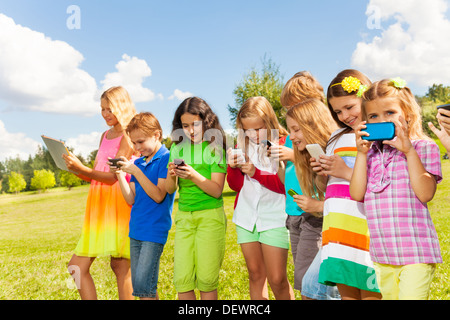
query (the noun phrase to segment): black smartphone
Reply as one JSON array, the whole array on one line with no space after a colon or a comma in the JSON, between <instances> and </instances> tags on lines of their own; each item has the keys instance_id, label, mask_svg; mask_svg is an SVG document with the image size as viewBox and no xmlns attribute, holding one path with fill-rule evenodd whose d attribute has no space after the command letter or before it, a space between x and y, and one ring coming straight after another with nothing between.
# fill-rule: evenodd
<instances>
[{"instance_id":1,"label":"black smartphone","mask_svg":"<svg viewBox=\"0 0 450 320\"><path fill-rule=\"evenodd\" d=\"M361 130L367 132L371 135L369 136L362 136L362 139L370 141L375 141L392 140L395 136L395 127L394 123L390 122L381 122L379 123L366 123L367 128Z\"/></svg>"},{"instance_id":2,"label":"black smartphone","mask_svg":"<svg viewBox=\"0 0 450 320\"><path fill-rule=\"evenodd\" d=\"M450 110L450 103L448 104L446 104L437 106L437 108L438 110L442 108L442 109L449 110ZM443 116L448 117L450 117L443 114L442 115Z\"/></svg>"},{"instance_id":3,"label":"black smartphone","mask_svg":"<svg viewBox=\"0 0 450 320\"><path fill-rule=\"evenodd\" d=\"M266 147L271 147L272 145L272 143L268 140L262 140L261 142L265 147L268 146Z\"/></svg>"},{"instance_id":4,"label":"black smartphone","mask_svg":"<svg viewBox=\"0 0 450 320\"><path fill-rule=\"evenodd\" d=\"M118 164L118 161L122 161L122 159L118 158L114 158L116 159L111 159L107 160L112 164L109 166L117 167L115 168L119 168L122 166Z\"/></svg>"},{"instance_id":5,"label":"black smartphone","mask_svg":"<svg viewBox=\"0 0 450 320\"><path fill-rule=\"evenodd\" d=\"M292 189L289 189L288 192L288 194L292 196L293 198L294 195L298 195L298 193Z\"/></svg>"},{"instance_id":6,"label":"black smartphone","mask_svg":"<svg viewBox=\"0 0 450 320\"><path fill-rule=\"evenodd\" d=\"M177 167L184 166L185 164L184 160L182 159L174 159L174 163Z\"/></svg>"}]
</instances>

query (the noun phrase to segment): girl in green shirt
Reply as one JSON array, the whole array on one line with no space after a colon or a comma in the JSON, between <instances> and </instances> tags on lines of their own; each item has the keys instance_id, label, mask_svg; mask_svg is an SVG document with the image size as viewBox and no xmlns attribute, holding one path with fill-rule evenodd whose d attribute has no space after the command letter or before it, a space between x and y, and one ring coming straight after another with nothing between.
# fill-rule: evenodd
<instances>
[{"instance_id":1,"label":"girl in green shirt","mask_svg":"<svg viewBox=\"0 0 450 320\"><path fill-rule=\"evenodd\" d=\"M224 212L222 195L226 172L225 150L226 150L225 135L217 117L205 101L197 97L192 97L184 100L176 110L173 121L172 139L173 143L171 147L166 184L166 191L171 194L179 188L179 196L178 211L174 219L176 228L174 250L174 284L180 300L192 300L196 298L194 290L199 289L201 300L212 300L217 299L217 290L219 274L225 251L226 217Z\"/></svg>"}]
</instances>

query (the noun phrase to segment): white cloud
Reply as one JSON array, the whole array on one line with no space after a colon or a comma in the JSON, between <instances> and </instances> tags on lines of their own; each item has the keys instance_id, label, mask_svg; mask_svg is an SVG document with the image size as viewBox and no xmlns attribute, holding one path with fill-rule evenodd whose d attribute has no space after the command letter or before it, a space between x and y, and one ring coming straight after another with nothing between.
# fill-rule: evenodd
<instances>
[{"instance_id":1,"label":"white cloud","mask_svg":"<svg viewBox=\"0 0 450 320\"><path fill-rule=\"evenodd\" d=\"M176 98L177 99L181 101L185 100L186 98L191 97L194 95L188 91L184 92L178 89L175 89L173 93L168 99L168 100L172 100Z\"/></svg>"},{"instance_id":2,"label":"white cloud","mask_svg":"<svg viewBox=\"0 0 450 320\"><path fill-rule=\"evenodd\" d=\"M8 158L19 156L20 159L24 160L28 159L29 155L33 155L38 151L38 147L41 143L37 142L32 139L27 137L25 133L8 133L3 123L0 119L0 162Z\"/></svg>"},{"instance_id":3,"label":"white cloud","mask_svg":"<svg viewBox=\"0 0 450 320\"><path fill-rule=\"evenodd\" d=\"M86 159L92 151L97 150L99 147L102 132L92 132L88 134L82 134L74 138L70 138L65 141L68 148L73 148L73 153L76 155L80 154Z\"/></svg>"},{"instance_id":4,"label":"white cloud","mask_svg":"<svg viewBox=\"0 0 450 320\"><path fill-rule=\"evenodd\" d=\"M450 71L450 43L447 39L450 32L450 22L447 18L448 2L444 0L400 0L396 1L386 0L370 0L367 13L369 19L374 19L373 13L380 16L374 17L380 21L381 35L372 37L371 42L362 41L358 43L352 57L352 65L369 75L374 81L383 78L399 76L417 85L426 87L436 83L448 84ZM387 22L392 22L387 28L383 28Z\"/></svg>"},{"instance_id":5,"label":"white cloud","mask_svg":"<svg viewBox=\"0 0 450 320\"><path fill-rule=\"evenodd\" d=\"M141 59L124 54L121 61L119 61L116 65L117 72L107 73L104 80L101 81L104 90L105 90L111 87L120 85L126 88L134 102L142 102L154 100L157 97L162 100L162 94L155 95L155 93L142 85L144 79L151 76L152 72L146 61Z\"/></svg>"},{"instance_id":6,"label":"white cloud","mask_svg":"<svg viewBox=\"0 0 450 320\"><path fill-rule=\"evenodd\" d=\"M9 108L31 110L46 112L73 114L92 114L98 112L97 84L94 78L79 67L84 58L82 54L65 42L53 40L43 34L17 24L10 18L0 13L0 98L6 102Z\"/></svg>"}]
</instances>

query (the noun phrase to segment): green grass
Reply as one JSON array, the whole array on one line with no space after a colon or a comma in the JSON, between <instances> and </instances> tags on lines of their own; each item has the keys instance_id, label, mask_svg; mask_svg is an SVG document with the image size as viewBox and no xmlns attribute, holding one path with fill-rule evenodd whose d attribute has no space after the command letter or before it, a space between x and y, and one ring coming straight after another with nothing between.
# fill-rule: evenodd
<instances>
[{"instance_id":1,"label":"green grass","mask_svg":"<svg viewBox=\"0 0 450 320\"><path fill-rule=\"evenodd\" d=\"M43 194L27 193L16 195L0 195L0 300L56 300L79 299L79 295L66 268L80 235L87 196L88 186L81 186L68 191L62 188L50 190ZM450 300L450 294L450 264L450 180L444 178L450 176L450 162L444 159L443 164L444 181L438 186L438 191L429 206L439 236L444 263L438 265L432 285L430 299L435 300ZM248 287L248 276L244 260L239 247L236 243L235 224L231 221L235 195L227 186L224 192L224 200L228 221L226 254L220 277L220 282L218 290L219 298L225 300L249 300ZM96 284L98 299L111 300L118 298L114 275L109 266L109 258L97 258L90 270ZM173 266L173 249L174 231L172 228L161 261L159 283L159 294L161 299L172 300L177 298L172 282ZM288 269L289 281L293 284L293 271L292 256L289 254ZM296 290L296 300L301 298ZM177 212L177 201L173 211Z\"/></svg>"}]
</instances>

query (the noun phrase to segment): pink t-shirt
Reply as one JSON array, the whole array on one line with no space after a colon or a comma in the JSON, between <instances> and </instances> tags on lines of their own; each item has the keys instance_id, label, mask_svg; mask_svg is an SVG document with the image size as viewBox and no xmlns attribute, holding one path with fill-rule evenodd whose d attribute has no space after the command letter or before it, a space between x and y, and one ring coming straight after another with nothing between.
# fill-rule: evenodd
<instances>
[{"instance_id":1,"label":"pink t-shirt","mask_svg":"<svg viewBox=\"0 0 450 320\"><path fill-rule=\"evenodd\" d=\"M394 265L402 265L420 263L442 263L442 258L440 252L439 240L426 203L422 203L416 196L411 185L407 165L406 156L395 148L375 142L367 154L368 168L368 177L367 188L364 200L365 208L370 234L370 251L372 260L379 263ZM438 183L442 180L441 166L439 148L434 142L425 140L414 140L412 144L421 160L426 171L433 175Z\"/></svg>"}]
</instances>

